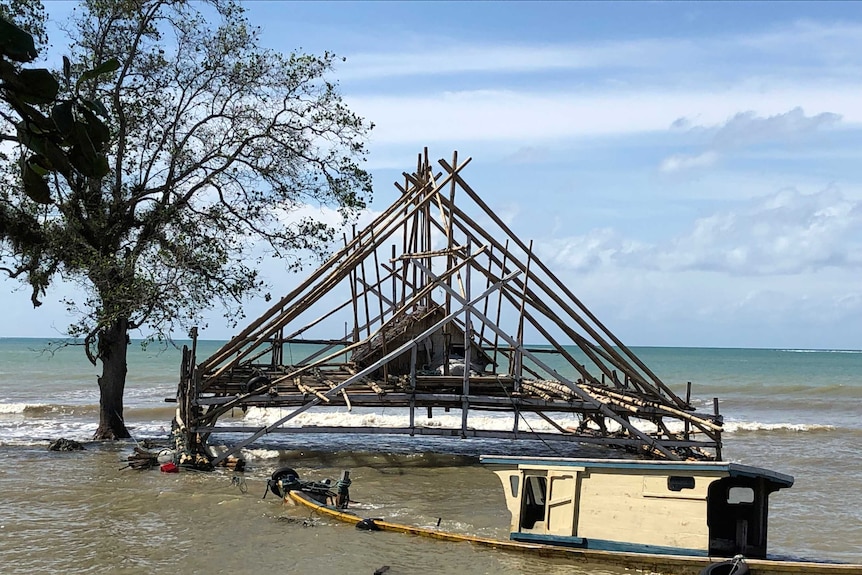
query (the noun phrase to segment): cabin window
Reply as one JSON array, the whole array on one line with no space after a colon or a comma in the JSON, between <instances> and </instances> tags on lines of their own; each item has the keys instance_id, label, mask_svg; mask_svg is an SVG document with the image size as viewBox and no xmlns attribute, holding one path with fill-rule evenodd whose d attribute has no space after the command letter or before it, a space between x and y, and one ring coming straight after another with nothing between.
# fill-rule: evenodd
<instances>
[{"instance_id":1,"label":"cabin window","mask_svg":"<svg viewBox=\"0 0 862 575\"><path fill-rule=\"evenodd\" d=\"M754 490L749 487L731 487L728 491L728 504L750 504L754 502Z\"/></svg>"},{"instance_id":2,"label":"cabin window","mask_svg":"<svg viewBox=\"0 0 862 575\"><path fill-rule=\"evenodd\" d=\"M519 493L519 479L520 479L518 475L510 475L509 478L511 494L512 498L517 498Z\"/></svg>"},{"instance_id":3,"label":"cabin window","mask_svg":"<svg viewBox=\"0 0 862 575\"><path fill-rule=\"evenodd\" d=\"M547 485L547 481L546 477L540 476L526 476L525 481L523 497L523 507L521 517L521 528L533 529L536 523L544 521L545 501Z\"/></svg>"},{"instance_id":4,"label":"cabin window","mask_svg":"<svg viewBox=\"0 0 862 575\"><path fill-rule=\"evenodd\" d=\"M678 492L687 489L694 489L695 485L695 481L694 477L680 476L670 476L667 480L667 486L670 491Z\"/></svg>"}]
</instances>

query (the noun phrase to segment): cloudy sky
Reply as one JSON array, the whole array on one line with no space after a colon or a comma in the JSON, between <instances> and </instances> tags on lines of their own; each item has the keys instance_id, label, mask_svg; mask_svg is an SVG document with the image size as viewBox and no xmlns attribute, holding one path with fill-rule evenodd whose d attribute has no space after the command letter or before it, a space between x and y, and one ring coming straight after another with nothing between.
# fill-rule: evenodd
<instances>
[{"instance_id":1,"label":"cloudy sky","mask_svg":"<svg viewBox=\"0 0 862 575\"><path fill-rule=\"evenodd\" d=\"M350 107L377 125L370 140L370 168L375 178L374 210L380 211L397 197L392 183L415 165L416 154L428 145L432 157L471 156L464 178L526 241L533 240L540 256L615 334L630 345L862 349L862 6L858 3L662 3L372 2L300 3L248 1L250 21L261 26L265 46L280 50L331 51L347 58L335 72ZM0 335L50 336L67 323L61 306L29 309L26 292L13 292L7 282L0 296L17 321L3 325ZM286 292L298 281L273 268L269 273L277 292ZM205 338L228 337L215 316ZM248 310L252 317L265 306L254 304Z\"/></svg>"}]
</instances>

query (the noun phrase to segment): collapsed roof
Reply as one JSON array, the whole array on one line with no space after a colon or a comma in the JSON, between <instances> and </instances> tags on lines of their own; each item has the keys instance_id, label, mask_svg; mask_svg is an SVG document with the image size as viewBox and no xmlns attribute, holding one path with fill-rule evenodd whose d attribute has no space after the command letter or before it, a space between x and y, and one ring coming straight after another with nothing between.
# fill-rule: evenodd
<instances>
[{"instance_id":1,"label":"collapsed roof","mask_svg":"<svg viewBox=\"0 0 862 575\"><path fill-rule=\"evenodd\" d=\"M661 458L721 458L721 418L716 407L713 413L698 413L690 404L690 386L681 398L595 317L575 295L500 218L466 182L461 174L471 159L430 162L427 149L419 155L415 171L396 184L401 196L369 225L346 239L343 247L299 285L212 355L198 363L194 348L185 352L178 397L178 419L183 430L206 442L211 434L228 431L251 434L218 457L222 458L270 433L379 433L556 440L618 446ZM294 425L290 422L306 411L326 407L401 408L409 419L398 427ZM282 417L266 426L221 424L218 419L238 407L282 408ZM417 408L432 416L436 407L461 413L460 426L426 426L417 420ZM503 429L478 428L469 424L471 412L510 412ZM339 321L349 327L341 337L311 339L306 334ZM521 428L530 413L547 423L544 432ZM331 303L335 294L346 295L340 306Z\"/></svg>"}]
</instances>

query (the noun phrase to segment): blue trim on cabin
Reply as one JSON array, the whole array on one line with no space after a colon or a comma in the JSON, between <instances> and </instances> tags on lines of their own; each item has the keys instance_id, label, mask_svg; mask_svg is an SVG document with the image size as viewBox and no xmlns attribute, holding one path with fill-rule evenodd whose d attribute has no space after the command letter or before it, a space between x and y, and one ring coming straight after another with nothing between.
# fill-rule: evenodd
<instances>
[{"instance_id":1,"label":"blue trim on cabin","mask_svg":"<svg viewBox=\"0 0 862 575\"><path fill-rule=\"evenodd\" d=\"M517 541L550 545L555 546L615 552L656 554L663 555L679 555L699 557L708 557L708 552L703 550L652 545L628 543L617 541L598 539L590 539L578 537L515 532L510 533L510 539Z\"/></svg>"},{"instance_id":2,"label":"blue trim on cabin","mask_svg":"<svg viewBox=\"0 0 862 575\"><path fill-rule=\"evenodd\" d=\"M788 475L757 467L728 462L690 462L631 460L613 459L603 460L568 458L544 458L492 456L482 455L479 463L493 465L503 465L517 467L521 465L530 465L550 467L572 467L639 470L652 470L674 472L723 472L732 477L739 477L764 478L776 483L780 487L791 487L794 482L794 477Z\"/></svg>"},{"instance_id":3,"label":"blue trim on cabin","mask_svg":"<svg viewBox=\"0 0 862 575\"><path fill-rule=\"evenodd\" d=\"M784 474L761 468L746 465L731 463L729 466L729 472L731 477L766 478L778 484L782 488L790 488L794 483L794 477Z\"/></svg>"}]
</instances>

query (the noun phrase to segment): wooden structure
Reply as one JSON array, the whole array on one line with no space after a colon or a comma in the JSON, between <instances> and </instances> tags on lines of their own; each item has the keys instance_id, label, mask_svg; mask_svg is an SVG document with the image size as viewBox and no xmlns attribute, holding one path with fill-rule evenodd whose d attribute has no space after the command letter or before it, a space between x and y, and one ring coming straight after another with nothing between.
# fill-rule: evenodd
<instances>
[{"instance_id":1,"label":"wooden structure","mask_svg":"<svg viewBox=\"0 0 862 575\"><path fill-rule=\"evenodd\" d=\"M711 413L697 413L690 404L690 384L683 398L675 393L595 317L574 294L497 215L464 180L461 173L471 160L439 160L439 169L429 161L427 149L418 158L416 169L396 185L402 196L365 228L344 239L344 246L310 276L211 356L199 362L195 347L185 350L178 393L177 425L189 448L200 451L215 432L242 432L250 435L216 458L217 462L268 433L384 433L572 441L617 446L664 458L721 458L722 420L716 407ZM290 421L311 408L402 408L408 423L399 427L335 427L290 425ZM224 425L218 419L237 408L281 408L283 416L266 427ZM484 411L511 413L503 429L480 429L470 425L469 415ZM459 427L423 426L421 415L432 416L436 408L461 414ZM346 329L343 337L311 339L307 334L340 320ZM553 431L534 432L523 414L537 414ZM342 293L341 304L332 300Z\"/></svg>"}]
</instances>

